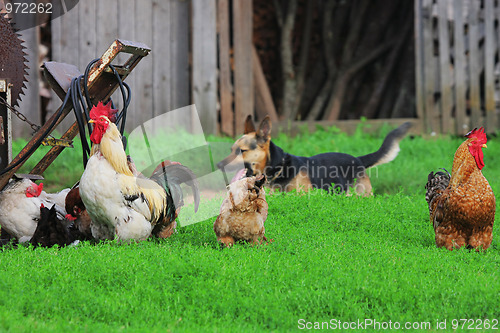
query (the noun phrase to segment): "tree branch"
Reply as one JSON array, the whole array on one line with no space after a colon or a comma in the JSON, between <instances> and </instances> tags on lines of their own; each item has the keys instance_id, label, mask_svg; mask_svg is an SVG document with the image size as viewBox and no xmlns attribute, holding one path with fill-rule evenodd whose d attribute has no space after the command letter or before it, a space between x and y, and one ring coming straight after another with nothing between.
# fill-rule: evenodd
<instances>
[{"instance_id":1,"label":"tree branch","mask_svg":"<svg viewBox=\"0 0 500 333\"><path fill-rule=\"evenodd\" d=\"M373 61L390 48L394 44L395 40L393 39L382 44L370 53L351 63L347 69L343 71L336 81L323 118L330 121L337 120L340 113L343 98L350 80L358 71Z\"/></svg>"},{"instance_id":2,"label":"tree branch","mask_svg":"<svg viewBox=\"0 0 500 333\"><path fill-rule=\"evenodd\" d=\"M384 69L376 87L373 91L367 104L362 113L362 115L368 118L373 118L380 103L380 101L385 90L390 77L393 71L397 60L406 39L411 29L413 22L410 20L408 20L405 25L405 26L400 35L396 44L391 53L387 62L386 68Z\"/></svg>"},{"instance_id":3,"label":"tree branch","mask_svg":"<svg viewBox=\"0 0 500 333\"><path fill-rule=\"evenodd\" d=\"M293 63L293 50L292 45L293 43L292 38L298 0L290 0L284 23L281 32L281 58L283 86L282 103L282 108L281 117L284 119L289 119L293 109L296 84L295 71Z\"/></svg>"},{"instance_id":4,"label":"tree branch","mask_svg":"<svg viewBox=\"0 0 500 333\"><path fill-rule=\"evenodd\" d=\"M279 27L282 28L283 26L283 11L281 5L278 0L273 0L273 4L275 9L276 16L278 23Z\"/></svg>"},{"instance_id":5,"label":"tree branch","mask_svg":"<svg viewBox=\"0 0 500 333\"><path fill-rule=\"evenodd\" d=\"M341 60L343 64L348 63L346 62L354 56L356 48L355 45L357 45L359 40L362 28L366 23L364 19L363 19L366 13L370 3L370 0L362 0L358 1L361 2L360 7L356 6L351 6L351 18L350 22L354 23L349 30L349 33L343 49L342 58Z\"/></svg>"},{"instance_id":6,"label":"tree branch","mask_svg":"<svg viewBox=\"0 0 500 333\"><path fill-rule=\"evenodd\" d=\"M316 1L314 0L310 0L307 2L306 13L306 17L301 42L301 49L299 61L299 65L297 69L296 82L296 96L293 111L292 109L291 119L296 119L301 103L303 95L305 84L305 75L308 63L309 56L310 50L310 39L312 24L312 19L314 6Z\"/></svg>"},{"instance_id":7,"label":"tree branch","mask_svg":"<svg viewBox=\"0 0 500 333\"><path fill-rule=\"evenodd\" d=\"M324 105L333 86L337 70L332 52L333 48L333 30L332 18L336 2L334 0L330 0L326 2L323 14L322 36L323 40L323 55L327 68L328 73L326 81L322 88L315 99L313 104L307 116L307 120L316 120L323 109Z\"/></svg>"}]
</instances>

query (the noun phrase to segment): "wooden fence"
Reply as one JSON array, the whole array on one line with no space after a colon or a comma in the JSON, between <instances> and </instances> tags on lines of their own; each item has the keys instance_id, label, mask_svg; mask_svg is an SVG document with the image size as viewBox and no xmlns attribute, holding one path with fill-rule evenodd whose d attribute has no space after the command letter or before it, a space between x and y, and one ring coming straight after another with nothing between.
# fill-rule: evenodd
<instances>
[{"instance_id":1,"label":"wooden fence","mask_svg":"<svg viewBox=\"0 0 500 333\"><path fill-rule=\"evenodd\" d=\"M52 61L76 64L82 73L91 60L101 56L116 38L134 41L139 41L150 47L152 51L149 56L145 57L126 81L131 86L132 98L127 119L127 131L131 130L142 123L165 112L188 105L191 101L190 88L189 43L189 2L174 0L153 1L149 0L108 0L104 1L94 0L80 0L75 8L52 21ZM121 97L116 94L112 98L118 106L122 106ZM56 97L51 110L56 109L60 102ZM55 11L62 10L61 5L56 5Z\"/></svg>"},{"instance_id":2,"label":"wooden fence","mask_svg":"<svg viewBox=\"0 0 500 333\"><path fill-rule=\"evenodd\" d=\"M484 126L489 133L499 129L498 116L498 77L500 64L498 58L499 38L500 4L493 0L415 0L416 69L416 87L417 111L419 118L423 120L426 132L464 134L472 128Z\"/></svg>"},{"instance_id":3,"label":"wooden fence","mask_svg":"<svg viewBox=\"0 0 500 333\"><path fill-rule=\"evenodd\" d=\"M242 132L243 121L237 121L253 113L255 104L261 113L269 113L276 119L276 112L256 54L252 45L252 0L238 0L80 0L72 10L65 12L61 1L53 1L55 14L64 13L51 21L51 57L40 61L39 26L21 32L28 54L29 65L28 88L19 109L35 122L42 122L40 110L39 88L40 66L43 60L49 60L74 64L83 73L87 64L93 59L99 57L116 38L139 41L149 46L153 50L126 81L132 89L132 99L127 120L127 131L158 115L191 104L195 104L206 134L222 133L232 135ZM29 137L31 129L17 120L14 124L14 137ZM46 118L59 107L60 101L53 93ZM191 119L182 117L178 122L189 128ZM121 107L121 97L116 94L113 99L117 105ZM60 129L67 128L72 118L62 123ZM254 92L254 77L259 86Z\"/></svg>"},{"instance_id":4,"label":"wooden fence","mask_svg":"<svg viewBox=\"0 0 500 333\"><path fill-rule=\"evenodd\" d=\"M241 133L245 117L251 113L261 118L268 113L276 123L278 118L268 86L261 67L259 57L252 43L252 0L80 0L75 8L51 21L51 60L76 64L83 73L88 62L101 55L114 39L118 38L142 42L152 48L151 54L142 61L126 82L131 86L133 95L127 125L129 131L157 115L195 103L205 133L219 133L234 135ZM419 128L424 132L461 134L474 127L483 126L490 132L499 129L498 102L499 91L496 85L500 65L498 60L500 9L500 2L493 0L415 0L416 98ZM35 122L41 123L39 78L40 74L39 27L21 31L29 62L29 82L19 109ZM14 136L30 137L30 127L17 121L14 124ZM55 95L48 109L52 112L61 104ZM54 11L63 10L56 0ZM281 123L281 128L290 128L286 121ZM184 119L185 126L189 127L190 119ZM121 100L116 95L114 99L120 106Z\"/></svg>"}]
</instances>

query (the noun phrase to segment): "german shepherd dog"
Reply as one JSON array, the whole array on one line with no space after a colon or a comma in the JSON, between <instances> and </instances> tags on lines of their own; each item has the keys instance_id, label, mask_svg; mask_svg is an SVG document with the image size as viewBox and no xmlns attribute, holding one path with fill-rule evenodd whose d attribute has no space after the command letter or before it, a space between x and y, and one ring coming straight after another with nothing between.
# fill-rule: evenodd
<instances>
[{"instance_id":1,"label":"german shepherd dog","mask_svg":"<svg viewBox=\"0 0 500 333\"><path fill-rule=\"evenodd\" d=\"M264 174L267 178L271 188L283 191L301 190L308 191L312 188L319 188L329 191L333 188L334 192L349 194L353 187L358 194L365 195L372 195L372 186L365 169L387 163L395 159L399 151L399 141L405 136L412 124L407 122L390 132L384 140L379 150L373 153L356 157L344 153L332 152L319 154L311 157L294 156L285 152L271 141L272 122L268 116L264 118L256 131L251 115L245 121L244 135L235 142L231 149L231 154L217 164L217 167L223 171L236 171L237 166L244 164L247 177Z\"/></svg>"}]
</instances>

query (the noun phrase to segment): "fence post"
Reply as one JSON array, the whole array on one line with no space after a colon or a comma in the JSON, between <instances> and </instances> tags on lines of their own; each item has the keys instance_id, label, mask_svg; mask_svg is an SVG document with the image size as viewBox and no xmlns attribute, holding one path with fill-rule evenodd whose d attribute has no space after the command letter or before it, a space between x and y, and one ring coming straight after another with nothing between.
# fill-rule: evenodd
<instances>
[{"instance_id":1,"label":"fence post","mask_svg":"<svg viewBox=\"0 0 500 333\"><path fill-rule=\"evenodd\" d=\"M422 128L424 128L425 120L425 116L424 81L424 56L423 33L423 17L422 8L423 0L415 0L415 16L414 20L415 28L415 68L416 76L415 74L416 84L416 107L417 115L418 119L422 122Z\"/></svg>"},{"instance_id":2,"label":"fence post","mask_svg":"<svg viewBox=\"0 0 500 333\"><path fill-rule=\"evenodd\" d=\"M235 135L233 107L233 96L231 78L230 49L230 19L229 0L218 0L219 53L219 80L220 102L220 109L221 121L220 132L226 135L233 136Z\"/></svg>"},{"instance_id":3,"label":"fence post","mask_svg":"<svg viewBox=\"0 0 500 333\"><path fill-rule=\"evenodd\" d=\"M244 120L249 115L254 115L254 87L252 71L252 1L248 0L233 0L233 34L234 56L234 65L235 109L235 118L236 134L243 133Z\"/></svg>"},{"instance_id":4,"label":"fence post","mask_svg":"<svg viewBox=\"0 0 500 333\"><path fill-rule=\"evenodd\" d=\"M466 97L465 55L464 38L465 40L463 12L463 0L454 0L454 34L455 64L454 68L455 72L455 114L456 122L455 132L459 135L465 134L468 130L469 126L466 121L466 111L465 107Z\"/></svg>"},{"instance_id":5,"label":"fence post","mask_svg":"<svg viewBox=\"0 0 500 333\"><path fill-rule=\"evenodd\" d=\"M442 133L449 134L455 131L451 128L452 106L452 82L450 58L450 42L448 26L448 7L449 3L448 0L438 0L438 19L439 23L438 27L439 41L439 59L441 91L441 127Z\"/></svg>"},{"instance_id":6,"label":"fence post","mask_svg":"<svg viewBox=\"0 0 500 333\"><path fill-rule=\"evenodd\" d=\"M193 33L192 40L193 67L192 74L192 80L193 101L197 108L203 128L205 134L217 134L217 52L216 29L216 0L192 0L192 29Z\"/></svg>"},{"instance_id":7,"label":"fence post","mask_svg":"<svg viewBox=\"0 0 500 333\"><path fill-rule=\"evenodd\" d=\"M495 101L494 97L495 91L494 65L495 49L494 12L493 0L485 0L484 7L485 34L485 93L486 122L485 127L487 132L493 132L496 128Z\"/></svg>"},{"instance_id":8,"label":"fence post","mask_svg":"<svg viewBox=\"0 0 500 333\"><path fill-rule=\"evenodd\" d=\"M423 38L424 70L425 116L426 132L440 132L440 126L439 115L436 114L434 97L436 76L437 75L436 60L433 51L434 43L433 38L432 5L432 0L423 0L422 6L423 14Z\"/></svg>"}]
</instances>

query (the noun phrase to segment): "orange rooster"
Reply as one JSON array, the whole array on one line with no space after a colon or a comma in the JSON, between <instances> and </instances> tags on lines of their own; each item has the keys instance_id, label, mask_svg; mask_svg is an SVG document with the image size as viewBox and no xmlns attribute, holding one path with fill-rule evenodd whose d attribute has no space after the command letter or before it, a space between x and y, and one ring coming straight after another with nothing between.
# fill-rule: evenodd
<instances>
[{"instance_id":1,"label":"orange rooster","mask_svg":"<svg viewBox=\"0 0 500 333\"><path fill-rule=\"evenodd\" d=\"M229 185L227 197L223 202L220 209L220 214L214 223L214 228L218 241L228 247L233 245L237 241L245 241L260 244L262 240L266 241L264 223L267 217L268 211L268 205L265 198L265 192L262 188L266 180L264 175L243 178L234 182Z\"/></svg>"},{"instance_id":2,"label":"orange rooster","mask_svg":"<svg viewBox=\"0 0 500 333\"><path fill-rule=\"evenodd\" d=\"M196 177L187 167L180 165L168 165L154 173L150 179L135 174L131 171L123 146L120 133L113 121L116 110L112 110L109 103L105 105L100 103L90 111L91 122L95 125L90 137L93 144L91 155L80 181L79 189L81 198L91 219L91 226L92 234L95 239L144 240L152 234L159 237L168 237L172 232L172 225L175 221L176 209L182 202L182 191L179 184L185 183L192 187L195 199L195 211L199 203L199 195Z\"/></svg>"},{"instance_id":3,"label":"orange rooster","mask_svg":"<svg viewBox=\"0 0 500 333\"><path fill-rule=\"evenodd\" d=\"M429 205L430 216L435 232L435 239L437 247L445 247L449 250L465 246L477 249L481 248L485 250L489 247L492 241L492 234L495 212L495 197L489 184L481 171L484 166L482 147L486 147L487 138L482 127L479 130L475 129L464 136L468 139L461 144L455 153L451 175L440 172L429 174L426 186L426 199Z\"/></svg>"}]
</instances>

